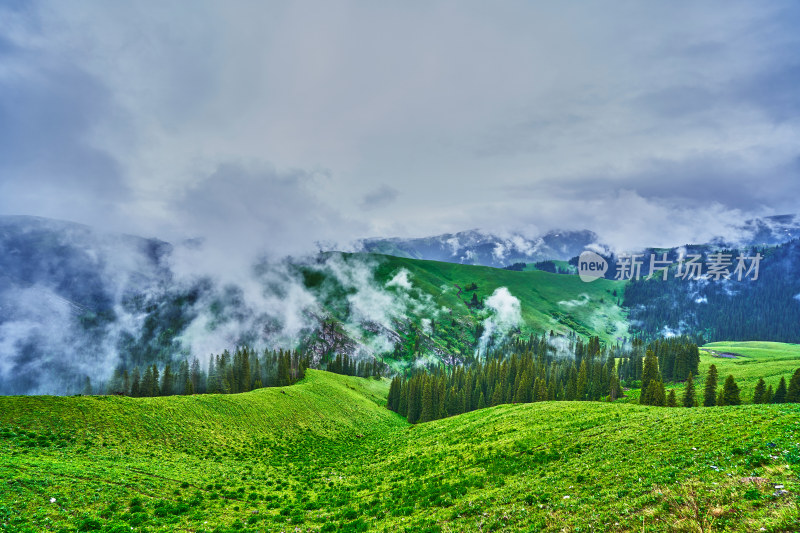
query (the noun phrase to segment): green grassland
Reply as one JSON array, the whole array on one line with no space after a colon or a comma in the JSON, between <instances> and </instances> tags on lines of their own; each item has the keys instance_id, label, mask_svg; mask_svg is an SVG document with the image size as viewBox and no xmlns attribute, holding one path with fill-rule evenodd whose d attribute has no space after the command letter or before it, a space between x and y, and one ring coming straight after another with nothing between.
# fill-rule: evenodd
<instances>
[{"instance_id":1,"label":"green grassland","mask_svg":"<svg viewBox=\"0 0 800 533\"><path fill-rule=\"evenodd\" d=\"M505 287L521 301L521 312L524 323L523 331L542 332L552 330L561 333L574 331L585 336L596 335L604 340L613 342L619 337L628 335L625 311L616 302L622 299L625 282L600 279L590 283L583 282L576 276L555 274L541 271L513 271L488 267L384 256L376 256L380 261L376 275L379 281L386 282L403 267L410 272L412 285L430 295L438 306L452 310L456 318L470 314L466 305L473 293L465 290L459 296L455 284L464 289L473 283L478 286L477 293L479 300L488 297L499 287Z\"/></svg>"},{"instance_id":2,"label":"green grassland","mask_svg":"<svg viewBox=\"0 0 800 533\"><path fill-rule=\"evenodd\" d=\"M744 390L743 399L750 400L756 384L760 378L764 379L767 386L771 385L776 389L782 376L786 379L787 385L794 371L800 367L800 345L774 342L716 342L704 345L701 350L700 374L705 376L711 363L715 365L722 380L731 373L736 379L738 385ZM711 354L729 353L738 354L735 358L716 357Z\"/></svg>"},{"instance_id":3,"label":"green grassland","mask_svg":"<svg viewBox=\"0 0 800 533\"><path fill-rule=\"evenodd\" d=\"M500 406L415 426L383 407L389 382L309 371L304 381L290 387L263 389L243 394L136 399L120 397L0 397L0 531L680 531L785 531L798 529L798 471L800 464L800 409L796 405L745 406L701 409L668 409L616 403L558 402ZM782 484L788 495L776 495L774 484Z\"/></svg>"},{"instance_id":4,"label":"green grassland","mask_svg":"<svg viewBox=\"0 0 800 533\"><path fill-rule=\"evenodd\" d=\"M800 345L787 343L752 341L743 341L739 342L717 342L705 344L700 350L699 375L695 377L695 385L699 400L702 404L702 393L709 367L714 363L718 372L718 384L721 388L727 375L733 375L736 383L739 387L741 400L745 403L751 402L756 384L760 378L764 379L767 387L771 385L775 390L782 376L788 384L793 374L800 366ZM666 383L665 387L667 391L674 389L679 400L684 392L684 385L679 383ZM619 401L626 402L638 402L640 390L626 391L626 397ZM734 353L739 355L734 358L718 357L723 353Z\"/></svg>"}]
</instances>

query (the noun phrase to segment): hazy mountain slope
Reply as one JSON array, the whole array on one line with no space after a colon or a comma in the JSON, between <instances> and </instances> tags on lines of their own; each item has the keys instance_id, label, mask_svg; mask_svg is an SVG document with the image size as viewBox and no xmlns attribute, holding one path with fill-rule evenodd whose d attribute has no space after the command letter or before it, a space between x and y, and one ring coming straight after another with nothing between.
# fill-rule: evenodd
<instances>
[{"instance_id":1,"label":"hazy mountain slope","mask_svg":"<svg viewBox=\"0 0 800 533\"><path fill-rule=\"evenodd\" d=\"M552 231L532 240L517 234L505 237L473 230L450 234L446 234L424 238L410 239L389 238L377 239L366 239L360 242L364 251L401 257L467 264L501 267L518 262L535 262L547 259L567 260L579 254L588 245L597 242L597 236L591 231Z\"/></svg>"},{"instance_id":2,"label":"hazy mountain slope","mask_svg":"<svg viewBox=\"0 0 800 533\"><path fill-rule=\"evenodd\" d=\"M517 234L504 236L476 230L419 238L383 238L363 239L360 244L364 251L401 257L467 264L502 267L518 262L531 263L547 260L567 261L577 256L590 245L597 245L604 249L601 237L589 230L575 231L550 231L536 238L530 238ZM729 235L717 237L709 243L693 243L697 245L711 244L717 247L772 246L785 243L800 236L800 218L796 215L777 215L747 220L738 227L730 228ZM686 243L673 243L677 246Z\"/></svg>"},{"instance_id":3,"label":"hazy mountain slope","mask_svg":"<svg viewBox=\"0 0 800 533\"><path fill-rule=\"evenodd\" d=\"M256 265L247 286L221 282L219 271L192 277L176 275L171 269L174 246L157 240L103 233L81 225L32 217L0 217L0 244L3 251L0 280L0 394L45 393L73 393L83 391L88 377L97 388L118 368L129 369L199 357L203 363L208 355L246 343L258 347L298 347L312 351L318 361L341 352L356 357L386 356L404 364L426 357L457 359L471 356L509 331L536 332L572 329L584 335L598 334L607 340L624 333L624 317L612 293L622 287L603 281L588 286L573 277L408 260L370 254L328 254L313 258ZM489 307L467 307L472 294L485 301L500 287L508 287L510 298L520 299L519 320L508 321ZM409 278L393 284L391 279L404 269ZM469 283L478 283L477 291L466 290ZM464 289L458 297L456 283Z\"/></svg>"},{"instance_id":4,"label":"hazy mountain slope","mask_svg":"<svg viewBox=\"0 0 800 533\"><path fill-rule=\"evenodd\" d=\"M748 251L746 255L753 256L757 252L762 254L757 281L749 278L724 280L686 280L676 277L673 270L664 282L660 277L632 282L626 287L624 305L629 308L632 327L648 335L660 335L674 333L702 334L707 341L724 340L753 340L791 342L800 342L800 273L797 269L800 264L800 241L795 240L779 246ZM707 259L710 249L694 251L703 254L703 264ZM739 252L733 250L728 252L735 257Z\"/></svg>"},{"instance_id":5,"label":"hazy mountain slope","mask_svg":"<svg viewBox=\"0 0 800 533\"><path fill-rule=\"evenodd\" d=\"M202 530L427 531L552 531L573 530L641 531L674 531L676 522L686 530L708 529L735 531L792 531L799 526L793 502L800 451L796 442L800 413L795 405L679 409L587 402L551 402L499 406L412 427L381 406L388 383L310 371L305 381L292 387L268 389L237 395L136 399L112 397L69 398L35 397L0 398L0 522L6 531L68 527L83 530L130 531L131 527L153 531ZM789 497L774 497L776 483L789 492Z\"/></svg>"},{"instance_id":6,"label":"hazy mountain slope","mask_svg":"<svg viewBox=\"0 0 800 533\"><path fill-rule=\"evenodd\" d=\"M539 333L553 329L559 332L570 330L586 335L597 335L607 340L627 334L624 313L617 304L617 299L622 297L624 282L600 280L591 283L584 283L576 276L565 276L539 271L518 272L481 266L474 266L396 258L387 258L378 270L378 276L386 279L398 269L405 268L412 274L412 280L433 297L438 304L453 310L455 314L465 311L473 293L484 300L500 287L506 287L511 295L519 299L521 305L522 329ZM474 292L466 290L473 282L479 287ZM457 286L463 290L459 296Z\"/></svg>"}]
</instances>

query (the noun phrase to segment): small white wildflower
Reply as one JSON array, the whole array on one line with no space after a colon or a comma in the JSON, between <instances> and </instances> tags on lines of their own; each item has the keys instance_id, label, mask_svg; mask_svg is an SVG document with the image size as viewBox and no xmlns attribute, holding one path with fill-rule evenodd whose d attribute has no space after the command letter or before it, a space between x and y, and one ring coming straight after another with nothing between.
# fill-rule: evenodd
<instances>
[{"instance_id":1,"label":"small white wildflower","mask_svg":"<svg viewBox=\"0 0 800 533\"><path fill-rule=\"evenodd\" d=\"M564 500L565 498L565 500L570 498L570 497L569 495L565 495L563 498Z\"/></svg>"},{"instance_id":2,"label":"small white wildflower","mask_svg":"<svg viewBox=\"0 0 800 533\"><path fill-rule=\"evenodd\" d=\"M51 504L56 503L56 498L52 497L51 496L50 500L49 500Z\"/></svg>"}]
</instances>

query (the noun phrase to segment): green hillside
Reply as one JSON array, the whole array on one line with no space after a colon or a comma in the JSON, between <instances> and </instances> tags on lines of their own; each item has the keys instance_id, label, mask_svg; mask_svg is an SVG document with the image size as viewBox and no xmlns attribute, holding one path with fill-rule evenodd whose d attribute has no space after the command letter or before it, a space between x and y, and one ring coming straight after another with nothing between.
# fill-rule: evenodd
<instances>
[{"instance_id":1,"label":"green hillside","mask_svg":"<svg viewBox=\"0 0 800 533\"><path fill-rule=\"evenodd\" d=\"M389 382L346 377L310 370L305 380L291 387L263 389L245 394L136 399L116 397L0 397L0 529L7 531L439 531L700 531L760 531L783 531L800 527L797 510L800 416L797 405L749 406L702 409L672 409L623 404L556 402L501 406L416 426L383 408Z\"/></svg>"},{"instance_id":2,"label":"green hillside","mask_svg":"<svg viewBox=\"0 0 800 533\"><path fill-rule=\"evenodd\" d=\"M738 385L743 389L742 399L750 402L756 384L760 378L764 378L767 386L771 385L776 389L782 376L788 383L792 375L800 366L800 345L774 342L717 342L704 345L701 349L700 373L703 379L711 364L715 364L722 381L729 373L735 376ZM736 354L733 358L721 357L723 353Z\"/></svg>"},{"instance_id":3,"label":"green hillside","mask_svg":"<svg viewBox=\"0 0 800 533\"><path fill-rule=\"evenodd\" d=\"M411 272L411 283L432 296L437 304L453 310L456 315L466 314L467 310L465 303L471 299L472 291L465 291L474 282L478 287L476 292L479 299L489 297L498 287L505 287L520 300L522 317L525 323L523 330L539 333L546 331L567 332L568 329L587 336L597 335L606 340L613 341L619 336L627 335L627 325L625 313L617 304L617 299L622 299L625 282L600 279L591 283L582 282L577 276L562 275L539 271L513 271L488 267L384 256L376 274L380 280L386 281L402 267ZM464 289L459 297L456 285Z\"/></svg>"},{"instance_id":4,"label":"green hillside","mask_svg":"<svg viewBox=\"0 0 800 533\"><path fill-rule=\"evenodd\" d=\"M741 341L739 342L716 342L706 344L700 348L699 374L695 378L695 386L702 403L702 393L709 367L714 363L718 372L718 384L720 388L728 375L733 375L741 391L740 395L743 403L751 402L756 384L760 378L764 378L766 385L776 389L781 378L785 378L787 385L793 374L800 366L800 345L787 343L752 341ZM680 383L666 383L666 390L674 389L678 398L682 396L685 386ZM626 398L620 401L629 402L638 402L640 390L626 391ZM732 358L720 356L725 353L737 355Z\"/></svg>"}]
</instances>

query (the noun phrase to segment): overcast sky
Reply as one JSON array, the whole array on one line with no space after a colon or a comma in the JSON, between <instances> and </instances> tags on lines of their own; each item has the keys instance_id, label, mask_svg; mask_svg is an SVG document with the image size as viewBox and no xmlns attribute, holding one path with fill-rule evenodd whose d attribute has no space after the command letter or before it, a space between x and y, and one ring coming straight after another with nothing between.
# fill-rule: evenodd
<instances>
[{"instance_id":1,"label":"overcast sky","mask_svg":"<svg viewBox=\"0 0 800 533\"><path fill-rule=\"evenodd\" d=\"M473 228L531 234L555 228L592 229L618 244L680 244L722 232L726 225L750 216L800 212L800 3L795 1L417 2L244 2L107 2L0 2L0 213L42 215L171 240L200 235L219 243L296 253L319 241L342 244L366 236L421 236Z\"/></svg>"}]
</instances>

